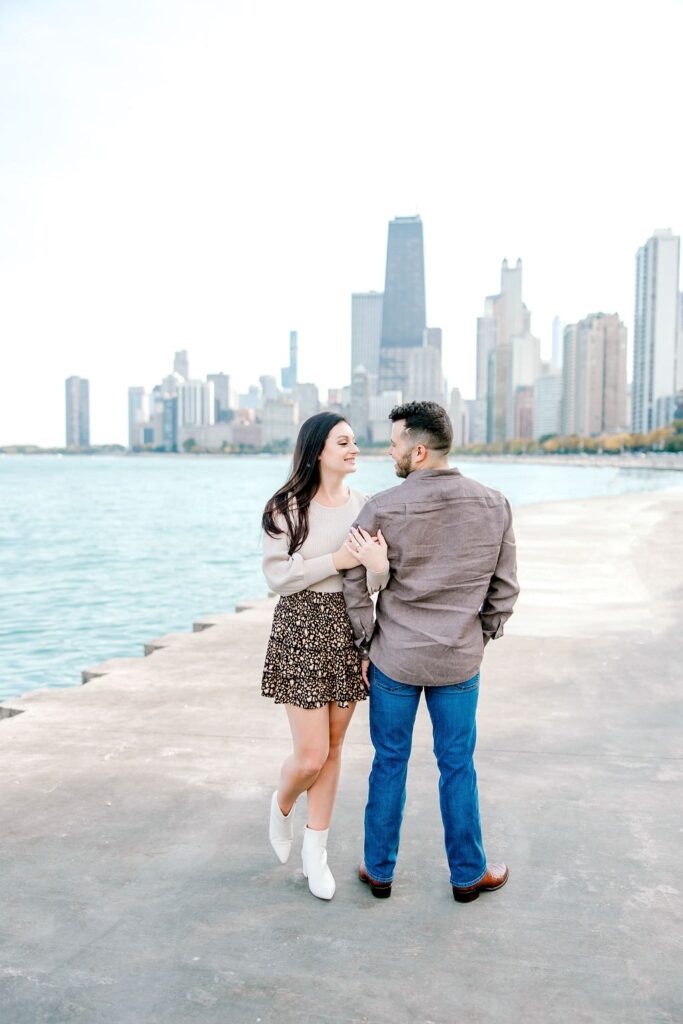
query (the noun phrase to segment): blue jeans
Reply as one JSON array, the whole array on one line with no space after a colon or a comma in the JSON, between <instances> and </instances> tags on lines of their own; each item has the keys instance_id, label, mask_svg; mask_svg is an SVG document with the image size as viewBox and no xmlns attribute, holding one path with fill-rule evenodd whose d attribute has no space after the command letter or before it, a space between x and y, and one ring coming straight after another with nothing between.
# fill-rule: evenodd
<instances>
[{"instance_id":1,"label":"blue jeans","mask_svg":"<svg viewBox=\"0 0 683 1024\"><path fill-rule=\"evenodd\" d=\"M473 759L476 737L475 719L480 678L478 674L469 680L458 684L424 687L425 697L433 728L434 750L440 772L439 791L446 850L452 885L467 886L477 883L486 872L486 860L482 842L476 776ZM365 836L364 857L366 870L373 879L384 882L392 881L399 845L400 831L406 796L406 783L413 731L422 686L404 684L390 679L371 663L370 670L370 731L375 753L369 781L369 792L365 815Z\"/></svg>"}]
</instances>

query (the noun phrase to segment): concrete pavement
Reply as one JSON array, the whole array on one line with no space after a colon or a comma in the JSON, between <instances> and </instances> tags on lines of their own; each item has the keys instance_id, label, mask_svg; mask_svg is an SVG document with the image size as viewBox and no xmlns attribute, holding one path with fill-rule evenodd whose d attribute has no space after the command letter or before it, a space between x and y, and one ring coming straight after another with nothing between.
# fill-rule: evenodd
<instances>
[{"instance_id":1,"label":"concrete pavement","mask_svg":"<svg viewBox=\"0 0 683 1024\"><path fill-rule=\"evenodd\" d=\"M347 740L344 770L329 852L338 892L330 904L313 899L301 876L297 846L287 866L279 866L266 841L267 811L280 760L290 748L284 711L259 696L260 672L273 602L259 602L241 613L202 618L195 632L140 641L152 655L91 666L87 686L34 693L7 703L0 726L0 866L4 895L0 927L0 1019L3 1024L389 1024L487 1024L523 1021L527 1024L678 1024L682 1020L680 851L683 764L680 740L683 583L683 490L526 507L516 514L522 596L504 639L488 646L482 674L477 765L488 857L508 861L512 875L506 888L468 905L455 905L450 893L438 811L437 776L425 706L418 715L398 873L391 900L375 901L356 878L370 749L366 705L359 706ZM302 800L296 833L306 821Z\"/></svg>"}]
</instances>

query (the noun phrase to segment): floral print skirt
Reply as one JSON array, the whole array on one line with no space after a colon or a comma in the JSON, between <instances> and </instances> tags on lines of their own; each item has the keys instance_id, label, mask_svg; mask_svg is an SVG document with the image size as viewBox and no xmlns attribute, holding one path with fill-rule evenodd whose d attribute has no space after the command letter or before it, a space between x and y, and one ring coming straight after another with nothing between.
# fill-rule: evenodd
<instances>
[{"instance_id":1,"label":"floral print skirt","mask_svg":"<svg viewBox=\"0 0 683 1024\"><path fill-rule=\"evenodd\" d=\"M276 606L263 670L262 696L274 698L275 703L288 704L307 709L323 707L334 700L340 708L347 708L349 703L367 699L367 694L362 680L360 653L354 645L352 630L342 593L305 590L295 594L281 597Z\"/></svg>"}]
</instances>

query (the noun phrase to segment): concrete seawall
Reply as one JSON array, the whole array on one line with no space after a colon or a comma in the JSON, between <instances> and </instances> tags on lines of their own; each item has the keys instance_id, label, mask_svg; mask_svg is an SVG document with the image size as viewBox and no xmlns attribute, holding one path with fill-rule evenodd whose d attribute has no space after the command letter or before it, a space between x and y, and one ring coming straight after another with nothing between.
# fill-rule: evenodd
<instances>
[{"instance_id":1,"label":"concrete seawall","mask_svg":"<svg viewBox=\"0 0 683 1024\"><path fill-rule=\"evenodd\" d=\"M429 721L423 705L418 716L398 872L391 901L375 901L356 878L370 749L366 704L359 706L346 743L344 771L329 850L338 893L330 904L311 898L300 872L298 844L287 866L277 864L266 838L268 802L289 737L284 711L259 696L260 670L274 602L252 602L237 614L199 619L193 631L146 641L144 658L115 659L86 669L87 686L37 692L6 702L0 723L2 916L0 920L0 1014L3 1024L284 1024L488 1024L492 1022L650 1024L683 1020L680 974L682 884L678 876L683 770L680 732L683 586L683 490L526 507L516 514L522 596L504 639L488 646L482 674L477 765L487 855L511 864L507 888L463 907L452 900L444 856ZM302 800L296 830L306 822Z\"/></svg>"}]
</instances>

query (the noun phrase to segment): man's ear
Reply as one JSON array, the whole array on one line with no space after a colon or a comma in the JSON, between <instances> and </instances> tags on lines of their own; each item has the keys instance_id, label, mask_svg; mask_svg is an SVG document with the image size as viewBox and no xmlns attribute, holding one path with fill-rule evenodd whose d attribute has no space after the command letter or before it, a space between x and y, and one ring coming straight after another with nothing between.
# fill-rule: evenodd
<instances>
[{"instance_id":1,"label":"man's ear","mask_svg":"<svg viewBox=\"0 0 683 1024\"><path fill-rule=\"evenodd\" d=\"M414 458L416 463L420 464L427 458L428 452L424 445L418 444L414 450Z\"/></svg>"}]
</instances>

